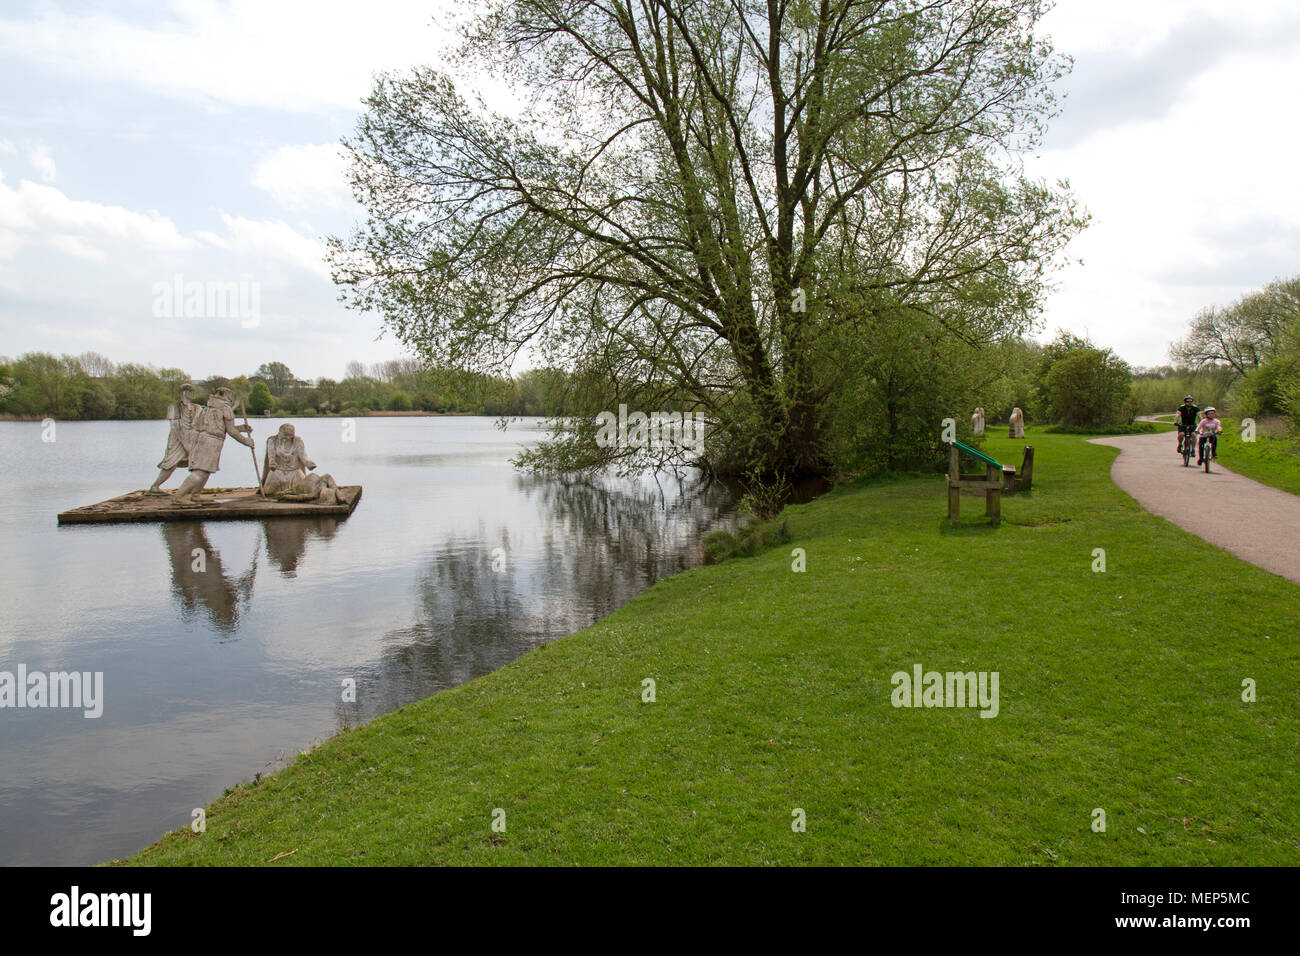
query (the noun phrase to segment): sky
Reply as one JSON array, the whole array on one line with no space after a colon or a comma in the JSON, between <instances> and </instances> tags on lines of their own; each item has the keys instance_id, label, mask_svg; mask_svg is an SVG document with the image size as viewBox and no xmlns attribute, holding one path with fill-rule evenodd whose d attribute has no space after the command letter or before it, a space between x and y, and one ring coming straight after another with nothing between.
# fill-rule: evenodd
<instances>
[{"instance_id":1,"label":"sky","mask_svg":"<svg viewBox=\"0 0 1300 956\"><path fill-rule=\"evenodd\" d=\"M351 199L338 142L352 131L374 74L434 61L451 41L450 27L473 0L365 0L118 0L110 3L0 0L0 354L100 352L113 360L183 368L195 378L253 372L264 361L284 361L299 378L342 377L348 361L371 363L402 355L399 342L380 334L379 318L344 308L324 262L324 237L347 234L365 214ZM1031 176L1068 180L1093 222L1072 244L1044 310L1043 338L1064 327L1112 348L1133 365L1158 365L1201 307L1228 303L1278 277L1300 274L1300 125L1295 120L1300 81L1300 4L1286 0L1061 0L1041 25L1059 51L1074 57L1074 70L1062 84L1063 106L1038 154L1025 158Z\"/></svg>"}]
</instances>

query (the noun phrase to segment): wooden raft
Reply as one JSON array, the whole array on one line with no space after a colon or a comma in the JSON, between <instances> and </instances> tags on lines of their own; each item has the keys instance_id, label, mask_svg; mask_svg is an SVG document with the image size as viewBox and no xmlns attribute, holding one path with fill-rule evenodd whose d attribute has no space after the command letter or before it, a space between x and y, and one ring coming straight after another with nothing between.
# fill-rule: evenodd
<instances>
[{"instance_id":1,"label":"wooden raft","mask_svg":"<svg viewBox=\"0 0 1300 956\"><path fill-rule=\"evenodd\" d=\"M219 489L202 493L202 504L196 507L180 507L172 505L170 496L151 496L140 490L58 514L58 525L73 524L175 521L248 520L286 517L345 517L351 514L361 497L362 486L339 486L339 494L343 502L337 505L283 501L259 497L257 488Z\"/></svg>"}]
</instances>

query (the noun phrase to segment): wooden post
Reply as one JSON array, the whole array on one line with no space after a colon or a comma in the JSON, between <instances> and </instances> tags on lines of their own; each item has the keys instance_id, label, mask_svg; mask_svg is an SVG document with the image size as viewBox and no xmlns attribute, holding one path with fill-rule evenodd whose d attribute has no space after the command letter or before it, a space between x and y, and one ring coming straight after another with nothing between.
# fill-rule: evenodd
<instances>
[{"instance_id":1,"label":"wooden post","mask_svg":"<svg viewBox=\"0 0 1300 956\"><path fill-rule=\"evenodd\" d=\"M1033 446L1024 446L1024 456L1018 479L1018 486L1020 490L1028 491L1031 487L1033 467L1034 450Z\"/></svg>"},{"instance_id":2,"label":"wooden post","mask_svg":"<svg viewBox=\"0 0 1300 956\"><path fill-rule=\"evenodd\" d=\"M1014 466L1005 464L1002 468L1002 492L1005 494L1011 494L1016 491L1017 483L1017 476Z\"/></svg>"},{"instance_id":3,"label":"wooden post","mask_svg":"<svg viewBox=\"0 0 1300 956\"><path fill-rule=\"evenodd\" d=\"M989 485L986 491L986 514L991 520L994 525L1000 524L1001 516L1001 497L1000 478L997 467L989 464L986 469L986 479Z\"/></svg>"},{"instance_id":4,"label":"wooden post","mask_svg":"<svg viewBox=\"0 0 1300 956\"><path fill-rule=\"evenodd\" d=\"M948 481L948 514L950 521L955 524L959 522L960 508L960 486L956 483L960 481L960 466L959 451L955 445L950 445L950 455Z\"/></svg>"}]
</instances>

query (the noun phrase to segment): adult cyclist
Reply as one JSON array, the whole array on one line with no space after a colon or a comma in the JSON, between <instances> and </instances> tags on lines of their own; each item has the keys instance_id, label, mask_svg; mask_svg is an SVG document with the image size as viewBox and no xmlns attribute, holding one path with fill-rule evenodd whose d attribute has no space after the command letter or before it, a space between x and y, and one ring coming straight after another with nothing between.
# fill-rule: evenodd
<instances>
[{"instance_id":1,"label":"adult cyclist","mask_svg":"<svg viewBox=\"0 0 1300 956\"><path fill-rule=\"evenodd\" d=\"M1198 423L1197 417L1200 410L1195 403L1192 395L1187 395L1178 410L1177 429L1177 444L1178 454L1182 455L1184 438L1191 436L1196 430Z\"/></svg>"}]
</instances>

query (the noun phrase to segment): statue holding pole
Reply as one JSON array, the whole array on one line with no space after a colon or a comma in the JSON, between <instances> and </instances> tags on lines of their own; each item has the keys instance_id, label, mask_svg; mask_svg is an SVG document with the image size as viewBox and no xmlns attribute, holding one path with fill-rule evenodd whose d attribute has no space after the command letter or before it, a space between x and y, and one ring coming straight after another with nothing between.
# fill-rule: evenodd
<instances>
[{"instance_id":1,"label":"statue holding pole","mask_svg":"<svg viewBox=\"0 0 1300 956\"><path fill-rule=\"evenodd\" d=\"M172 497L172 504L179 507L195 507L202 505L199 496L210 476L218 470L221 451L227 434L250 448L255 448L251 435L251 426L236 424L233 411L234 393L227 387L220 387L208 400L207 406L197 418L194 439L188 457L189 475Z\"/></svg>"}]
</instances>

